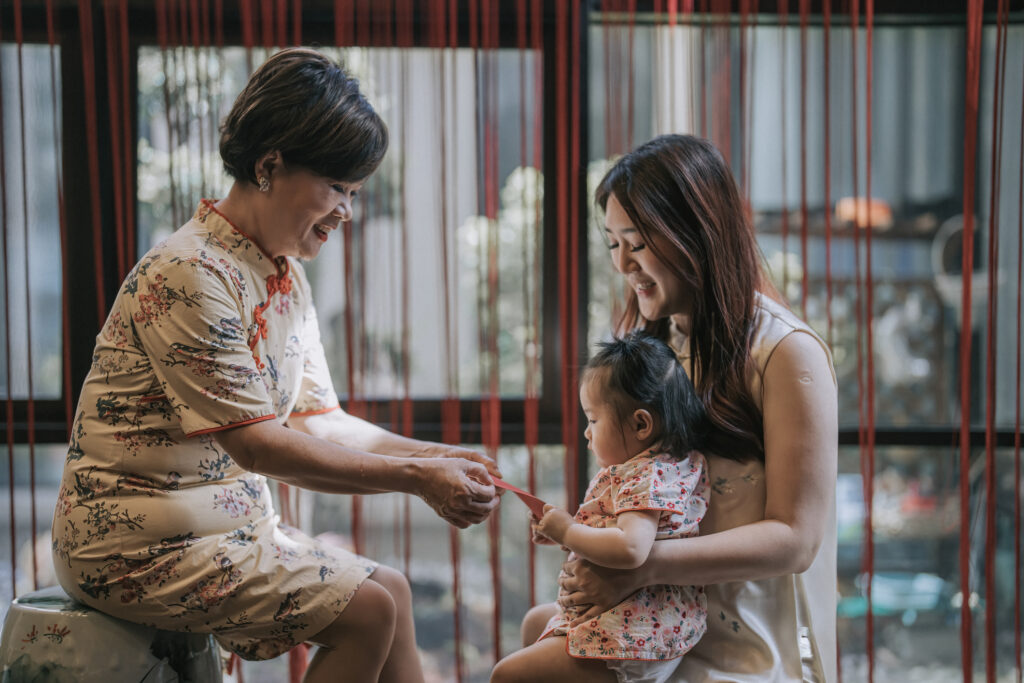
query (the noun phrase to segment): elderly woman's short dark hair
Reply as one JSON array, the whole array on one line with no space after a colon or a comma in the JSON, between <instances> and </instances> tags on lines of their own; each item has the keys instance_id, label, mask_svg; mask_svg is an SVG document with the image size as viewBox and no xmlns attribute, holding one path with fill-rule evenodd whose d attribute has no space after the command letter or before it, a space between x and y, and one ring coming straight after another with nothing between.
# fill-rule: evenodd
<instances>
[{"instance_id":1,"label":"elderly woman's short dark hair","mask_svg":"<svg viewBox=\"0 0 1024 683\"><path fill-rule=\"evenodd\" d=\"M355 182L368 177L380 163L388 146L388 133L384 123L360 91L358 81L325 56L312 49L290 48L276 53L254 72L221 126L220 151L227 173L236 179L256 183L254 167L260 157L271 151L279 151L285 164L301 166L317 174L342 182Z\"/></svg>"}]
</instances>

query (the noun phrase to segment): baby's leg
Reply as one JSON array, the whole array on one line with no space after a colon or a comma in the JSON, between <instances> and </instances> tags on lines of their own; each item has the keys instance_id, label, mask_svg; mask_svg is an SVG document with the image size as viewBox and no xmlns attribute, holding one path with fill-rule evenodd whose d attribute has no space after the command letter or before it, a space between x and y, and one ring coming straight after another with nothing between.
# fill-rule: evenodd
<instances>
[{"instance_id":1,"label":"baby's leg","mask_svg":"<svg viewBox=\"0 0 1024 683\"><path fill-rule=\"evenodd\" d=\"M415 641L410 588L403 574L382 564L365 580L337 620L310 640L322 647L317 651L304 678L304 683L352 681L411 683L422 683L423 677Z\"/></svg>"},{"instance_id":2,"label":"baby's leg","mask_svg":"<svg viewBox=\"0 0 1024 683\"><path fill-rule=\"evenodd\" d=\"M602 660L573 658L566 651L566 638L562 636L550 636L506 657L499 662L492 673L491 683L542 683L546 681L553 683L616 683L617 677L605 664Z\"/></svg>"},{"instance_id":3,"label":"baby's leg","mask_svg":"<svg viewBox=\"0 0 1024 683\"><path fill-rule=\"evenodd\" d=\"M525 648L537 641L551 617L558 613L560 607L555 603L543 603L535 606L528 611L522 620L521 631L522 647Z\"/></svg>"}]
</instances>

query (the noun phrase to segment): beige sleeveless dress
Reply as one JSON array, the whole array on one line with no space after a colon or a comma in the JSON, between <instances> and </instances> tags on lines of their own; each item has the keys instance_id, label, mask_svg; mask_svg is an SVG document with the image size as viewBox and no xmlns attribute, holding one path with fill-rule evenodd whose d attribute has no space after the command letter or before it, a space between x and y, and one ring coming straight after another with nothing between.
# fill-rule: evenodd
<instances>
[{"instance_id":1,"label":"beige sleeveless dress","mask_svg":"<svg viewBox=\"0 0 1024 683\"><path fill-rule=\"evenodd\" d=\"M833 683L836 679L836 560L837 544L834 496L825 535L815 560L806 572L761 580L714 584L706 587L708 616L706 636L682 659L672 680L678 683L806 681L820 683ZM708 512L700 526L702 536L764 519L766 495L764 464L759 459L741 463L711 455L707 457L710 482ZM758 327L752 351L756 369L748 381L758 408L762 409L764 370L778 343L792 333L811 334L832 358L824 341L787 309L768 298L758 294ZM671 341L688 371L688 340L675 330Z\"/></svg>"}]
</instances>

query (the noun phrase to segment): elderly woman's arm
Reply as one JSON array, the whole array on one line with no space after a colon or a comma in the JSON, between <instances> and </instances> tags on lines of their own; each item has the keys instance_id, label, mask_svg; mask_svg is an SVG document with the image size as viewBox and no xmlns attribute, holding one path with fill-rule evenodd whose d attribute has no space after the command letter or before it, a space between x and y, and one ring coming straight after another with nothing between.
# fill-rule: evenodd
<instances>
[{"instance_id":1,"label":"elderly woman's arm","mask_svg":"<svg viewBox=\"0 0 1024 683\"><path fill-rule=\"evenodd\" d=\"M330 493L360 493L403 492L420 496L441 516L453 525L462 528L485 519L498 501L484 465L466 459L434 457L412 458L376 454L345 446L282 426L273 419L215 432L214 438L243 469L268 476L288 484Z\"/></svg>"},{"instance_id":2,"label":"elderly woman's arm","mask_svg":"<svg viewBox=\"0 0 1024 683\"><path fill-rule=\"evenodd\" d=\"M456 446L407 438L381 428L376 425L339 409L325 413L302 416L291 416L288 421L289 426L310 435L359 450L401 457L422 457L463 458L484 464L490 474L500 477L500 472L492 459L476 451Z\"/></svg>"},{"instance_id":3,"label":"elderly woman's arm","mask_svg":"<svg viewBox=\"0 0 1024 683\"><path fill-rule=\"evenodd\" d=\"M605 610L641 586L656 584L698 585L764 578L807 570L816 555L824 535L834 491L837 468L837 393L826 355L816 340L803 333L790 334L778 345L765 370L763 407L765 450L766 503L764 520L705 536L656 543L647 562L621 585L625 576L580 562L567 563L562 581L570 604L591 604L594 614Z\"/></svg>"}]
</instances>

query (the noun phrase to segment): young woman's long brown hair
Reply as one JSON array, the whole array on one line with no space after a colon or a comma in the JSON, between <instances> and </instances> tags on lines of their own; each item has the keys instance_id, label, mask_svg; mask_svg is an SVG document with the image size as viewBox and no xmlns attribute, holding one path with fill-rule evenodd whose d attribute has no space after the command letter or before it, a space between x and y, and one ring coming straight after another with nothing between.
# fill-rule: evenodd
<instances>
[{"instance_id":1,"label":"young woman's long brown hair","mask_svg":"<svg viewBox=\"0 0 1024 683\"><path fill-rule=\"evenodd\" d=\"M748 390L747 376L755 323L755 297L760 290L776 299L777 295L765 276L761 254L754 237L752 225L731 171L715 147L701 138L683 135L665 135L653 139L618 160L598 186L595 199L603 211L613 194L656 257L677 274L692 294L693 307L689 332L691 373L714 428L706 449L724 457L740 460L755 456L763 459L763 419ZM635 290L628 291L624 313L616 325L619 334L638 327L667 340L670 319L650 321L641 316ZM658 253L650 235L661 234L675 247L671 253Z\"/></svg>"}]
</instances>

